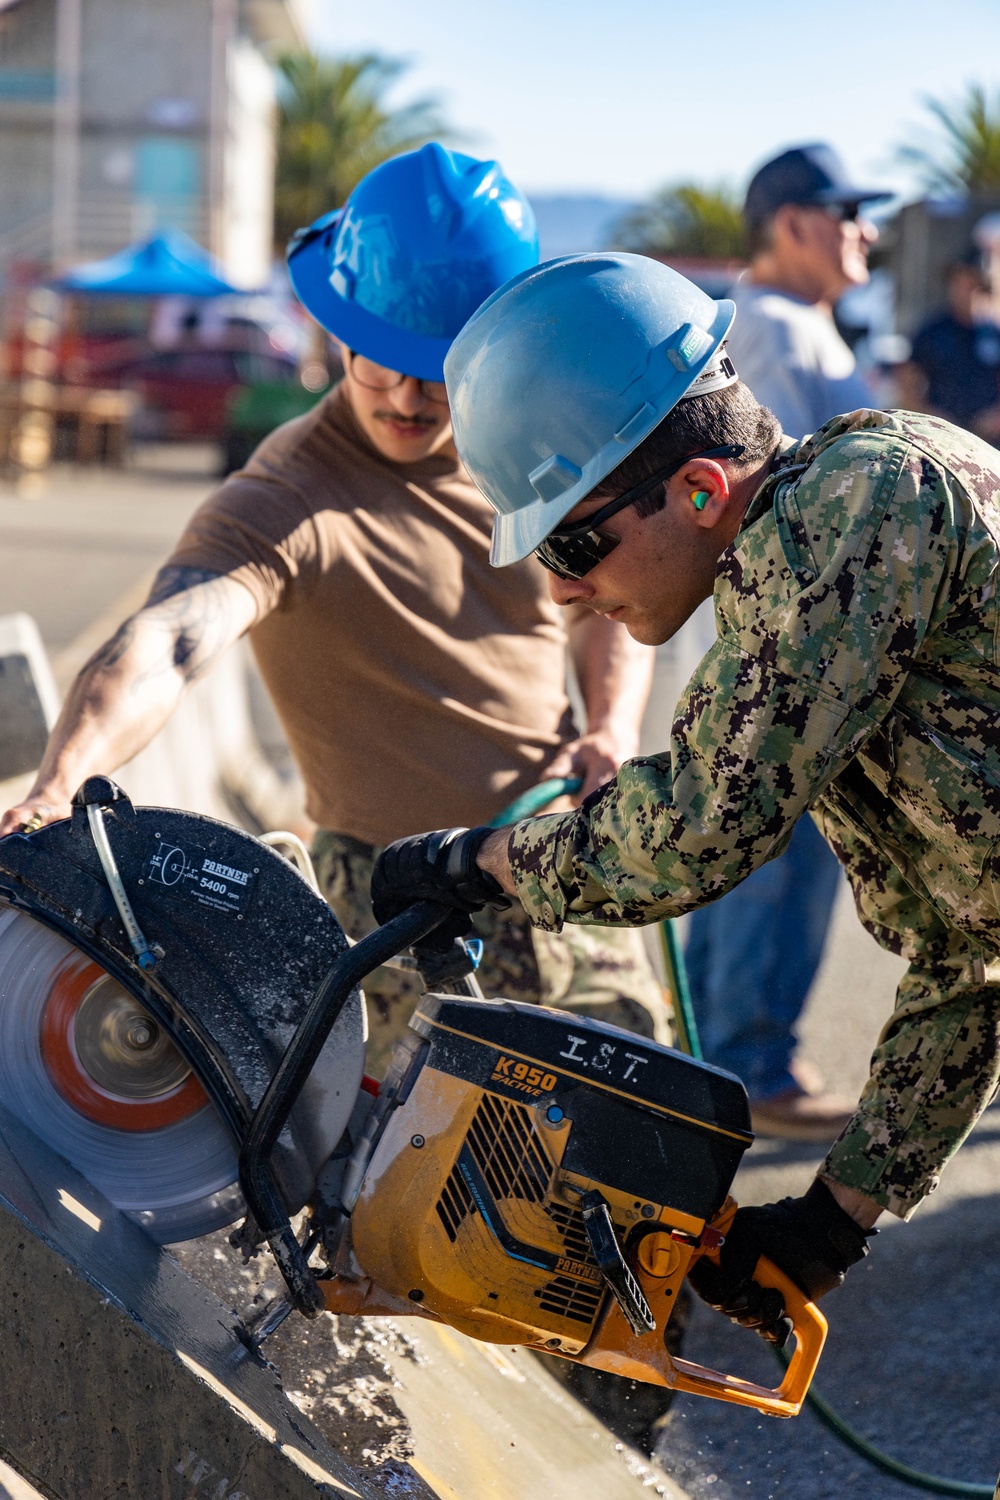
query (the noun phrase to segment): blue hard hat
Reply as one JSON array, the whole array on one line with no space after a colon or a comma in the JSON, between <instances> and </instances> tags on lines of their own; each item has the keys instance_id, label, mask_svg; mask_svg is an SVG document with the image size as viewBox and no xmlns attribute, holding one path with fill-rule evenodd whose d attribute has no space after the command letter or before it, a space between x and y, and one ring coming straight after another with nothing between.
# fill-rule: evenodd
<instances>
[{"instance_id":1,"label":"blue hard hat","mask_svg":"<svg viewBox=\"0 0 1000 1500\"><path fill-rule=\"evenodd\" d=\"M456 446L473 479L497 512L490 560L502 567L526 557L605 476L636 448L682 398L728 385L736 378L728 361L717 356L736 312L732 301L717 302L677 272L640 254L610 253L566 257L525 272L491 297L465 325L444 363Z\"/></svg>"},{"instance_id":2,"label":"blue hard hat","mask_svg":"<svg viewBox=\"0 0 1000 1500\"><path fill-rule=\"evenodd\" d=\"M316 320L351 349L390 369L423 379L442 381L444 356L458 331L484 300L507 280L538 262L537 232L532 208L495 162L481 161L433 143L378 165L354 189L343 210L325 215L293 238L288 251L289 273L297 296Z\"/></svg>"}]
</instances>

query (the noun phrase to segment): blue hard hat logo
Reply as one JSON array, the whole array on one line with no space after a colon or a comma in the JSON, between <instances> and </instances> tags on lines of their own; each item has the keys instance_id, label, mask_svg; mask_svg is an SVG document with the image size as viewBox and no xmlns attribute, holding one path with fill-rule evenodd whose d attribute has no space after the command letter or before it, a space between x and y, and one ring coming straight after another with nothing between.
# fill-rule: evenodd
<instances>
[{"instance_id":1,"label":"blue hard hat logo","mask_svg":"<svg viewBox=\"0 0 1000 1500\"><path fill-rule=\"evenodd\" d=\"M336 294L346 300L353 300L356 281L354 273L344 261L335 265L330 277L330 284Z\"/></svg>"},{"instance_id":2,"label":"blue hard hat logo","mask_svg":"<svg viewBox=\"0 0 1000 1500\"><path fill-rule=\"evenodd\" d=\"M289 272L298 297L319 322L353 349L390 368L426 379L443 380L443 359L456 334L481 303L510 278L537 263L537 234L531 208L495 162L483 162L433 144L393 159L373 170L355 189L341 214L329 215L295 237L289 249Z\"/></svg>"}]
</instances>

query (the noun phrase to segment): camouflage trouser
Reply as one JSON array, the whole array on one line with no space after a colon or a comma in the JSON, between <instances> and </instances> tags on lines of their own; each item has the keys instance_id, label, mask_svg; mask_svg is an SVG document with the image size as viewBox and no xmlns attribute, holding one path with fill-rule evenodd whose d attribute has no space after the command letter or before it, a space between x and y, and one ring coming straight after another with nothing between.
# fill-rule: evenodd
<instances>
[{"instance_id":1,"label":"camouflage trouser","mask_svg":"<svg viewBox=\"0 0 1000 1500\"><path fill-rule=\"evenodd\" d=\"M638 930L569 925L559 935L533 928L522 908L517 904L505 911L486 910L473 918L477 934L484 940L484 955L477 975L486 995L569 1009L665 1042L670 1040L669 1010ZM368 894L377 848L341 834L320 830L315 836L312 852L320 888L348 936L359 940L376 926ZM364 981L370 1031L367 1071L382 1077L394 1044L402 1036L423 987L412 972L382 967Z\"/></svg>"}]
</instances>

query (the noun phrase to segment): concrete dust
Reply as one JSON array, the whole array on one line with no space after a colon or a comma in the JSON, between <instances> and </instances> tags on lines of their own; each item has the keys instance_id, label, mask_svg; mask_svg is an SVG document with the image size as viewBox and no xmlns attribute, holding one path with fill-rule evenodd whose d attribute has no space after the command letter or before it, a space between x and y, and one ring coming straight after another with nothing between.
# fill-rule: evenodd
<instances>
[{"instance_id":1,"label":"concrete dust","mask_svg":"<svg viewBox=\"0 0 1000 1500\"><path fill-rule=\"evenodd\" d=\"M427 1360L397 1324L388 1319L346 1318L325 1314L312 1322L292 1313L264 1345L261 1352L276 1368L286 1395L310 1420L348 1463L378 1474L392 1495L413 1495L413 1474L404 1467L415 1447L409 1425L392 1392L399 1383L385 1361L390 1353L419 1365ZM186 1272L207 1287L247 1322L285 1289L267 1251L246 1265L228 1243L228 1229L169 1249Z\"/></svg>"}]
</instances>

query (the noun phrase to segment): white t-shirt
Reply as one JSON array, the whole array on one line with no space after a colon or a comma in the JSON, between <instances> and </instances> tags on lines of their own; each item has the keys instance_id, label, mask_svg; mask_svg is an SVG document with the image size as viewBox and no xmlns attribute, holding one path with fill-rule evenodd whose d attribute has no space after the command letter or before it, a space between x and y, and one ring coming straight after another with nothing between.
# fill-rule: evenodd
<instances>
[{"instance_id":1,"label":"white t-shirt","mask_svg":"<svg viewBox=\"0 0 1000 1500\"><path fill-rule=\"evenodd\" d=\"M757 399L774 413L786 434L797 439L815 432L828 418L874 404L874 395L857 371L854 355L839 334L830 314L773 288L740 281L730 294L737 306L736 318L727 340L727 349L737 370ZM661 674L666 686L666 694L676 701L697 665L716 638L714 603L711 597L703 603L669 643Z\"/></svg>"},{"instance_id":2,"label":"white t-shirt","mask_svg":"<svg viewBox=\"0 0 1000 1500\"><path fill-rule=\"evenodd\" d=\"M731 293L738 311L727 341L727 350L740 376L756 397L776 415L785 433L797 440L812 433L831 417L875 404L873 394L857 370L853 354L840 335L829 313L774 288L740 281Z\"/></svg>"}]
</instances>

